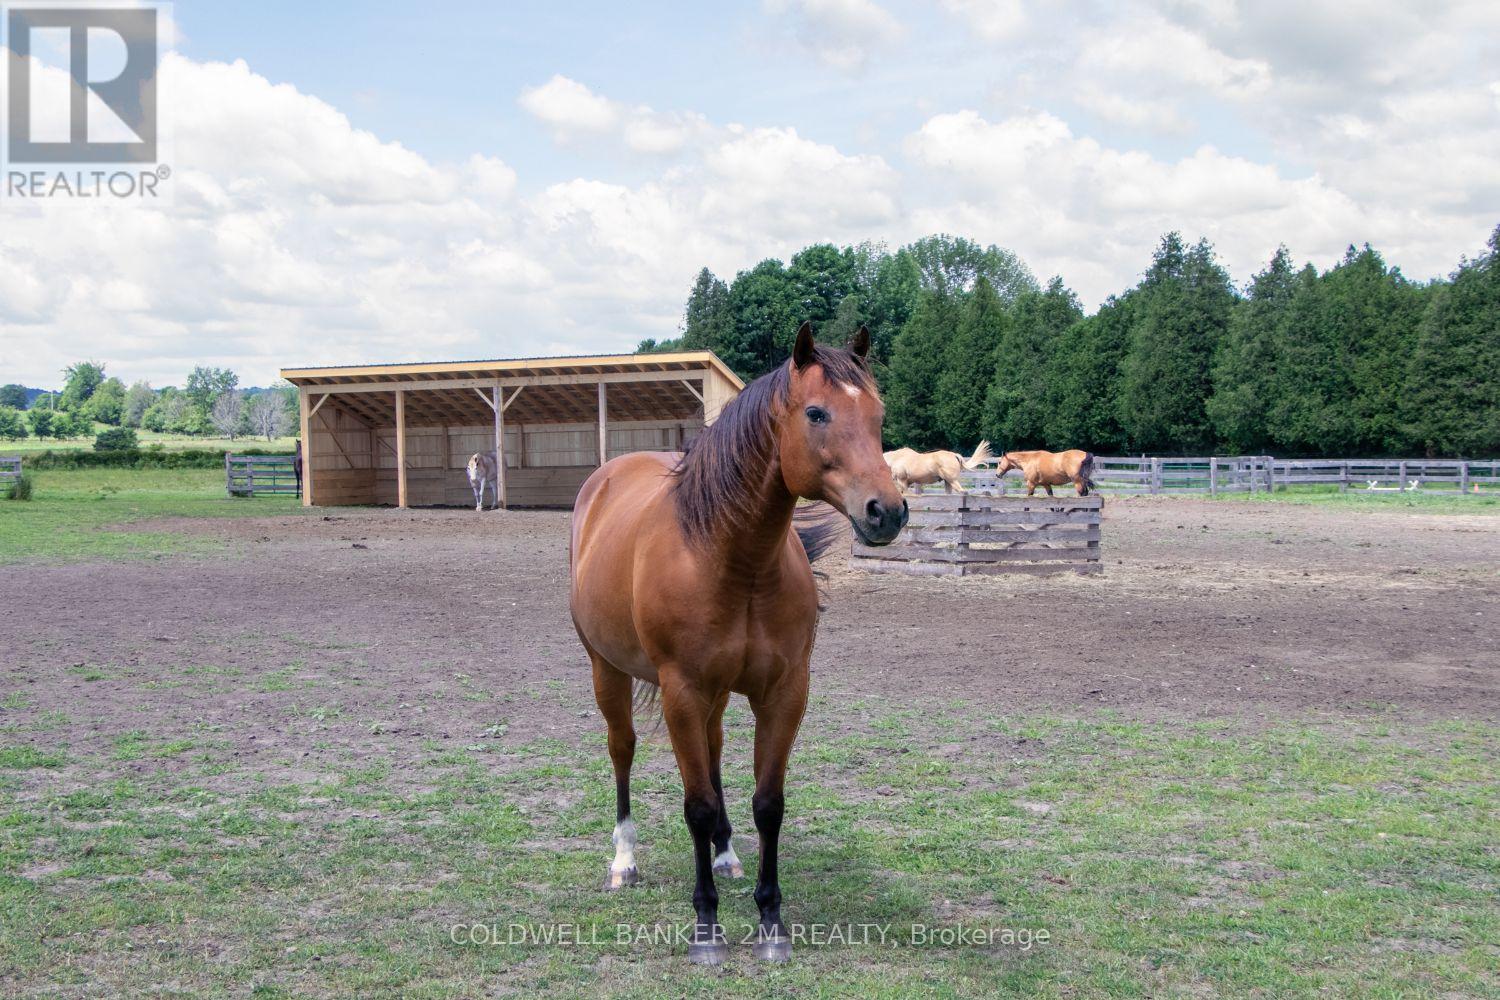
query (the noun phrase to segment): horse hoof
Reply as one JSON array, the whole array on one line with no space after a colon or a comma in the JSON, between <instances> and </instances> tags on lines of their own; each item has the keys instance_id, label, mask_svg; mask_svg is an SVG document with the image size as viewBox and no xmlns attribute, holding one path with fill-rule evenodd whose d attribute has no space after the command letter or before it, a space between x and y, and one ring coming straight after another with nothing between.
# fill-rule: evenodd
<instances>
[{"instance_id":1,"label":"horse hoof","mask_svg":"<svg viewBox=\"0 0 1500 1000\"><path fill-rule=\"evenodd\" d=\"M784 963L789 961L791 954L791 946L789 938L782 936L775 936L757 940L753 947L753 956L760 961L774 963Z\"/></svg>"},{"instance_id":2,"label":"horse hoof","mask_svg":"<svg viewBox=\"0 0 1500 1000\"><path fill-rule=\"evenodd\" d=\"M713 873L715 877L730 878L742 878L744 875L744 870L741 864L737 860L732 862L716 863L713 867Z\"/></svg>"},{"instance_id":3,"label":"horse hoof","mask_svg":"<svg viewBox=\"0 0 1500 1000\"><path fill-rule=\"evenodd\" d=\"M688 949L688 957L691 964L709 966L718 966L725 962L728 956L728 947L726 942L722 940L708 942L690 942Z\"/></svg>"},{"instance_id":4,"label":"horse hoof","mask_svg":"<svg viewBox=\"0 0 1500 1000\"><path fill-rule=\"evenodd\" d=\"M619 871L610 869L603 887L605 892L616 891L623 888L637 885L640 880L637 868L632 867Z\"/></svg>"}]
</instances>

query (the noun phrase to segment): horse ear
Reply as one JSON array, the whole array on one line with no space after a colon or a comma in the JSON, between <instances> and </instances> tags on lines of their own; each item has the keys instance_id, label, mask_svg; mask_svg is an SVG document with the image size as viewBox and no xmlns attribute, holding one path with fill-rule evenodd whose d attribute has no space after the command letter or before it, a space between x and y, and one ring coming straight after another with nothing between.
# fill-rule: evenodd
<instances>
[{"instance_id":1,"label":"horse ear","mask_svg":"<svg viewBox=\"0 0 1500 1000\"><path fill-rule=\"evenodd\" d=\"M804 321L798 331L792 354L792 359L796 368L800 369L806 367L814 358L815 344L810 321Z\"/></svg>"},{"instance_id":2,"label":"horse ear","mask_svg":"<svg viewBox=\"0 0 1500 1000\"><path fill-rule=\"evenodd\" d=\"M858 357L863 358L867 356L870 344L870 335L866 326L861 325L851 338L848 344L848 350Z\"/></svg>"}]
</instances>

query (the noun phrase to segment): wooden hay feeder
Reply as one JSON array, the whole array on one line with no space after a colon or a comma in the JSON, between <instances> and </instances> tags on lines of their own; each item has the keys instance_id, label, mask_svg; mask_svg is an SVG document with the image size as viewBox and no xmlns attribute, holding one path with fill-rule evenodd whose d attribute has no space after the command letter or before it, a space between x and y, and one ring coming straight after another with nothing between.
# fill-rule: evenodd
<instances>
[{"instance_id":1,"label":"wooden hay feeder","mask_svg":"<svg viewBox=\"0 0 1500 1000\"><path fill-rule=\"evenodd\" d=\"M1090 574L1103 572L1099 551L1102 505L1101 497L1002 497L972 493L951 495L943 494L908 496L910 519L907 527L889 546L871 547L854 540L852 566L866 570L921 575L974 575L1076 573Z\"/></svg>"}]
</instances>

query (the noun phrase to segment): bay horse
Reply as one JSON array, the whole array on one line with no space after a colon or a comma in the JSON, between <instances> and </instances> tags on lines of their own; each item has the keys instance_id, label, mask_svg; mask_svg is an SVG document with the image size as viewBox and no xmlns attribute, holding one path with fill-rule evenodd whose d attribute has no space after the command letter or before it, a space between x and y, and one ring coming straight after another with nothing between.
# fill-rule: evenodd
<instances>
[{"instance_id":1,"label":"bay horse","mask_svg":"<svg viewBox=\"0 0 1500 1000\"><path fill-rule=\"evenodd\" d=\"M1095 487L1091 477L1095 455L1087 451L1074 449L1057 453L1041 450L1007 452L1003 454L996 470L997 477L1001 477L1011 469L1020 469L1027 486L1027 496L1033 496L1037 486L1044 486L1048 496L1054 496L1052 487L1072 482L1078 496L1087 496Z\"/></svg>"},{"instance_id":2,"label":"bay horse","mask_svg":"<svg viewBox=\"0 0 1500 1000\"><path fill-rule=\"evenodd\" d=\"M483 511L484 496L486 485L490 487L493 504L498 508L499 504L498 471L496 452L474 453L468 461L466 468L467 477L476 502L475 512Z\"/></svg>"},{"instance_id":3,"label":"bay horse","mask_svg":"<svg viewBox=\"0 0 1500 1000\"><path fill-rule=\"evenodd\" d=\"M782 917L777 857L788 757L808 702L809 669L820 600L810 563L835 542L844 516L867 545L888 544L907 522L907 507L880 455L883 406L866 359L870 334L861 327L845 350L815 346L810 324L802 324L790 360L748 385L682 453L635 453L612 459L587 478L575 502L570 548L571 616L591 663L596 700L605 722L616 787L615 853L604 888L609 891L638 883L629 783L636 743L631 686L659 702L684 787L684 816L694 841L696 922L687 955L693 963L715 965L727 959L727 944L718 921L715 876L742 877L721 783L722 720L731 692L746 696L755 719L753 817L759 835L760 863L754 896L760 916L754 955L764 961L786 961L791 945ZM799 511L799 497L825 502Z\"/></svg>"},{"instance_id":4,"label":"bay horse","mask_svg":"<svg viewBox=\"0 0 1500 1000\"><path fill-rule=\"evenodd\" d=\"M989 441L981 441L972 456L966 459L958 453L943 450L921 453L909 448L903 448L884 453L884 457L899 488L904 492L909 485L915 485L917 493L921 494L923 485L942 481L945 485L945 492L950 494L955 490L964 493L959 474L965 469L972 470L977 469L994 460Z\"/></svg>"}]
</instances>

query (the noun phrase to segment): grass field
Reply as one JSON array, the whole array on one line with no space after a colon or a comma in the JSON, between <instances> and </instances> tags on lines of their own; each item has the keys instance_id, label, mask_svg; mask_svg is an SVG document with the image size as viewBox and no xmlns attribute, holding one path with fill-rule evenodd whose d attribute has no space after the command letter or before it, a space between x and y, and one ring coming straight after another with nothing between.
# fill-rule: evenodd
<instances>
[{"instance_id":1,"label":"grass field","mask_svg":"<svg viewBox=\"0 0 1500 1000\"><path fill-rule=\"evenodd\" d=\"M0 501L0 564L28 561L73 561L87 559L158 558L170 554L214 549L216 543L202 536L160 531L132 529L131 523L166 517L200 518L258 516L301 511L296 497L272 496L232 499L227 497L223 470L143 470L89 469L72 471L44 471L31 473L36 488L31 502Z\"/></svg>"},{"instance_id":2,"label":"grass field","mask_svg":"<svg viewBox=\"0 0 1500 1000\"><path fill-rule=\"evenodd\" d=\"M240 437L233 440L213 437L195 437L138 430L137 434L142 447L158 445L169 451L192 449L225 449L238 451L251 448L271 452L293 452L296 437L282 437L269 442L259 437ZM24 455L49 450L92 450L94 438L90 436L63 440L27 438L19 441L0 441L0 455ZM105 429L107 425L96 424L95 433Z\"/></svg>"},{"instance_id":3,"label":"grass field","mask_svg":"<svg viewBox=\"0 0 1500 1000\"><path fill-rule=\"evenodd\" d=\"M317 780L248 776L240 793L208 791L211 780L235 768L232 735L209 727L161 732L146 720L101 757L14 745L0 752L0 947L14 975L87 994L101 968L123 987L165 996L474 996L513 990L519 995L676 997L709 987L723 996L849 995L867 997L1266 995L1394 997L1494 995L1500 878L1494 853L1496 730L1455 724L1415 734L1371 731L1352 736L1287 725L1248 739L1207 723L1183 729L1103 720L995 719L978 725L1046 751L1007 761L907 752L907 717L887 715L870 735L804 743L789 800L788 916L806 936L791 967L759 970L740 947L723 975L687 967L677 945L629 946L632 937L663 932L662 913L686 916L691 874L674 773L650 746L638 790L644 888L602 895L612 790L602 743L507 745L501 736L458 752L431 747L421 792L396 783L379 752L348 756ZM722 886L722 915L732 939L752 931L749 881ZM1016 933L1013 944L928 943L920 927ZM22 776L40 769L57 776L45 800L19 807L9 794ZM11 737L56 723L29 716L19 689L0 714ZM336 731L370 724L323 709L287 724ZM748 871L755 870L745 821L748 782L729 781ZM182 682L235 684L203 664ZM569 933L577 943L541 947L526 934ZM977 724L958 712L946 723L963 735ZM741 718L729 751L748 756ZM501 756L514 768L497 783L490 761Z\"/></svg>"}]
</instances>

